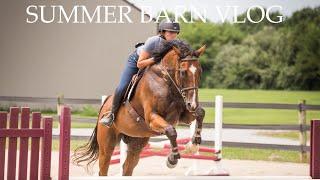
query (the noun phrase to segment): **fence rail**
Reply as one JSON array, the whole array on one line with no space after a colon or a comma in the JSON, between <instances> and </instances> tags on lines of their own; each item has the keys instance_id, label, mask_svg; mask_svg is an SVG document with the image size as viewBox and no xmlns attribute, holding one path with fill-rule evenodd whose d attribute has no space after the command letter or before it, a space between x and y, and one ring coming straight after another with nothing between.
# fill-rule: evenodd
<instances>
[{"instance_id":1,"label":"fence rail","mask_svg":"<svg viewBox=\"0 0 320 180\"><path fill-rule=\"evenodd\" d=\"M301 126L300 125L284 124L257 124L259 125L251 124L223 124L223 128L226 129L245 129L264 130L300 130ZM73 117L72 120L72 122L81 123L90 123L94 124L98 121L97 120L96 118L77 118ZM214 128L214 123L203 123L203 128ZM185 127L189 127L189 125L183 124L178 124L178 126ZM309 131L310 130L310 126L308 125L307 124L304 128ZM58 121L58 116L52 116L54 117L54 121Z\"/></svg>"},{"instance_id":2,"label":"fence rail","mask_svg":"<svg viewBox=\"0 0 320 180\"><path fill-rule=\"evenodd\" d=\"M223 106L226 108L243 108L248 109L246 108L259 109L278 109L297 110L301 109L310 110L320 110L320 105L305 105L301 106L300 104L291 104L269 103L248 103L228 102L224 102ZM57 104L58 100L58 98L43 97L25 97L5 96L0 96L0 101L19 102L43 103L53 104ZM64 98L63 100L65 104L85 104L100 105L101 103L101 99L89 99L69 98ZM200 105L204 107L214 107L214 102L200 102Z\"/></svg>"},{"instance_id":3,"label":"fence rail","mask_svg":"<svg viewBox=\"0 0 320 180\"><path fill-rule=\"evenodd\" d=\"M249 124L244 125L242 124L223 124L223 128L242 129L249 129L272 130L297 130L300 134L300 141L301 145L288 145L266 144L251 143L231 142L224 142L224 145L228 147L258 148L267 149L274 149L291 150L300 151L303 157L300 159L305 159L306 155L305 151L310 151L309 146L306 146L306 131L310 131L310 126L306 125L306 110L320 110L320 105L308 105L303 101L298 104L291 104L269 103L248 103L228 102L224 102L223 105L224 108L232 108L255 109L272 109L293 110L297 110L299 115L299 124L295 125L287 124L263 124L259 125ZM63 104L75 105L79 104L82 105L86 104L93 105L101 105L101 99L88 99L68 98L64 98L30 97L20 97L4 96L0 96L0 101L15 102L43 103L50 104L57 104L58 106L62 103L59 101L63 100ZM96 123L97 119L83 118L73 118L71 122ZM200 106L213 109L215 102L200 102ZM209 124L204 124L204 127L213 128L215 124L211 123ZM77 139L82 139L87 137L71 137ZM206 144L210 144L214 141L207 141L209 142L203 142ZM58 119L56 116L54 119Z\"/></svg>"},{"instance_id":4,"label":"fence rail","mask_svg":"<svg viewBox=\"0 0 320 180\"><path fill-rule=\"evenodd\" d=\"M282 150L297 151L301 151L302 147L303 148L307 151L310 152L310 146L307 146L303 147L299 145L292 145L272 144L252 143L246 142L236 142L222 141L223 147L229 147L246 148L265 149ZM71 140L81 140L88 141L90 137L91 136L83 136L71 135ZM214 145L215 141L203 140L201 143L201 145L212 146ZM150 142L156 142L168 140L169 139L161 138L150 138ZM53 135L54 140L55 139L59 139L61 137L58 135Z\"/></svg>"}]
</instances>

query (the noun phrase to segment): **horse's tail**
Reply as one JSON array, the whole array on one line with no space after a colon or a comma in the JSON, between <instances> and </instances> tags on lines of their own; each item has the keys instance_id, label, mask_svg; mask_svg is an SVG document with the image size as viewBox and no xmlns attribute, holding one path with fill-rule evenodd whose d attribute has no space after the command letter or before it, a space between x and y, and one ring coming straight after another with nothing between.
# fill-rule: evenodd
<instances>
[{"instance_id":1,"label":"horse's tail","mask_svg":"<svg viewBox=\"0 0 320 180\"><path fill-rule=\"evenodd\" d=\"M87 170L89 169L88 167L92 165L97 161L99 153L99 145L97 139L97 132L98 124L96 124L95 128L88 142L85 144L76 148L73 155L72 156L72 163L78 166L83 166L82 162L87 162L86 166ZM108 96L105 100L103 104L100 109L98 117L99 117L103 106L107 100L110 96Z\"/></svg>"},{"instance_id":2,"label":"horse's tail","mask_svg":"<svg viewBox=\"0 0 320 180\"><path fill-rule=\"evenodd\" d=\"M88 142L85 144L76 148L73 155L72 156L72 163L78 166L83 166L82 162L87 162L86 167L87 169L87 171L89 166L94 165L91 163L93 163L98 159L99 147L97 139L97 124Z\"/></svg>"}]
</instances>

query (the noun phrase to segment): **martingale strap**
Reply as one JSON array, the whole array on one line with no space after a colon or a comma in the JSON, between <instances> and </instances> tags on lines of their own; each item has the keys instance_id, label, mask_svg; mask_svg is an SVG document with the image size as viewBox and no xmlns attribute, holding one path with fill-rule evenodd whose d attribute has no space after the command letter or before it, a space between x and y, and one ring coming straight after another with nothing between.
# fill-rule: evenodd
<instances>
[{"instance_id":1,"label":"martingale strap","mask_svg":"<svg viewBox=\"0 0 320 180\"><path fill-rule=\"evenodd\" d=\"M142 120L144 121L146 120L142 117L144 116L139 115L135 108L133 107L131 103L127 100L125 103L125 105L128 109L128 111L131 117L137 121L138 122Z\"/></svg>"}]
</instances>

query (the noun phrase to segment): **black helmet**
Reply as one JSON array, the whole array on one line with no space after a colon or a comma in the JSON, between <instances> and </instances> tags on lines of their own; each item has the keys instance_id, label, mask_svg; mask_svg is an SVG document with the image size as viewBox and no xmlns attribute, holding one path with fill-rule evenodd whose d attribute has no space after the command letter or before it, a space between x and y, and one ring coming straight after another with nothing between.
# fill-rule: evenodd
<instances>
[{"instance_id":1,"label":"black helmet","mask_svg":"<svg viewBox=\"0 0 320 180\"><path fill-rule=\"evenodd\" d=\"M169 20L166 18L164 19L159 23L158 32L167 31L171 31L179 33L180 31L180 26L178 22L174 22L174 20L173 19L169 19Z\"/></svg>"}]
</instances>

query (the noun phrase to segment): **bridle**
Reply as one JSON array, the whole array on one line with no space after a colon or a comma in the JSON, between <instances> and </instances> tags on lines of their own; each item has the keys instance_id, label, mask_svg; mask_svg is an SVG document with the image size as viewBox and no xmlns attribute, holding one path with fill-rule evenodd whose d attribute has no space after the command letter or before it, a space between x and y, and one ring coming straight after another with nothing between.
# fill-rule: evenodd
<instances>
[{"instance_id":1,"label":"bridle","mask_svg":"<svg viewBox=\"0 0 320 180\"><path fill-rule=\"evenodd\" d=\"M181 87L175 82L171 76L168 71L162 63L162 61L161 59L160 66L163 72L168 76L170 80L177 90L183 99L185 106L187 102L186 96L186 92L192 90L197 90L200 88L195 86L188 87L184 87L186 88ZM197 57L181 58L181 56L179 60L180 62L179 64L186 61L198 61L198 59ZM190 110L187 105L187 107L186 107L189 112L193 113L195 112L194 110ZM179 72L183 71L179 68L180 69L175 69L175 71L181 71ZM179 82L181 82L181 76L179 76Z\"/></svg>"}]
</instances>

